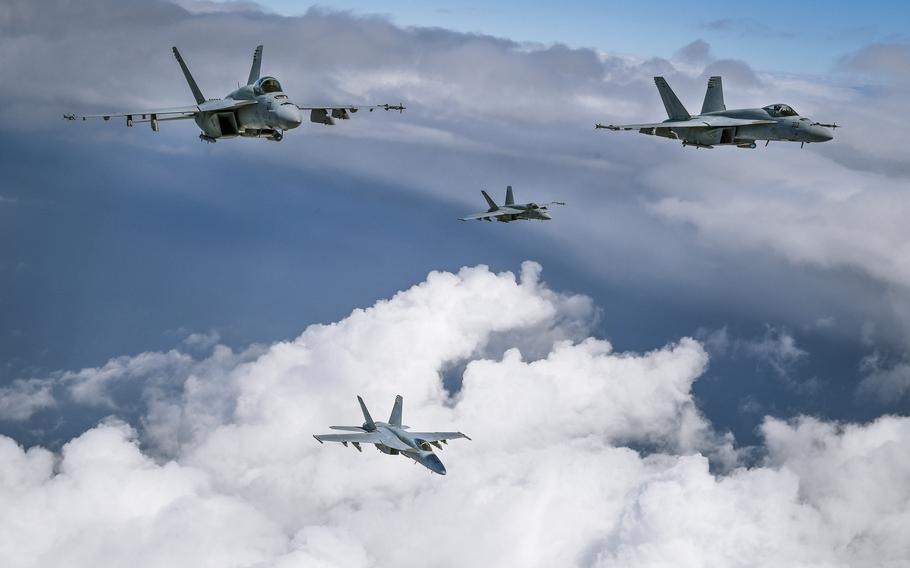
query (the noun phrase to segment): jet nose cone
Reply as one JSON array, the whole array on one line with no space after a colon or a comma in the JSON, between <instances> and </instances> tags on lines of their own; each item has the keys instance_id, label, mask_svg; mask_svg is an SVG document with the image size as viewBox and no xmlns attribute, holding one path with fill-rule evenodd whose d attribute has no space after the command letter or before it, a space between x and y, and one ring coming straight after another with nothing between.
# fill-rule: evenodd
<instances>
[{"instance_id":1,"label":"jet nose cone","mask_svg":"<svg viewBox=\"0 0 910 568\"><path fill-rule=\"evenodd\" d=\"M829 141L833 139L833 134L831 130L825 127L819 126L813 126L810 134L813 142L824 142Z\"/></svg>"},{"instance_id":2,"label":"jet nose cone","mask_svg":"<svg viewBox=\"0 0 910 568\"><path fill-rule=\"evenodd\" d=\"M440 475L446 475L446 470L443 464L435 454L430 454L424 458L424 463L427 468L436 473Z\"/></svg>"},{"instance_id":3,"label":"jet nose cone","mask_svg":"<svg viewBox=\"0 0 910 568\"><path fill-rule=\"evenodd\" d=\"M283 129L292 129L298 127L302 122L299 110L296 105L288 104L282 104L277 111L278 119Z\"/></svg>"}]
</instances>

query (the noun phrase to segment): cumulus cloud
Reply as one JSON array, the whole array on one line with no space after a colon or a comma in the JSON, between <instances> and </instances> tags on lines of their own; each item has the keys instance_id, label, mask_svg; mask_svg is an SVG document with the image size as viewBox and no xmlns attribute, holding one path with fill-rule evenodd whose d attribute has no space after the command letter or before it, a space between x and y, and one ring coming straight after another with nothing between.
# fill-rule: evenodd
<instances>
[{"instance_id":1,"label":"cumulus cloud","mask_svg":"<svg viewBox=\"0 0 910 568\"><path fill-rule=\"evenodd\" d=\"M834 165L819 157L791 153L777 155L777 167L751 172L752 181L745 186L734 180L741 180L742 156L734 155L730 160L714 165L710 179L704 179L684 195L668 196L656 201L653 206L655 212L669 219L694 225L704 236L717 245L767 249L795 263L805 263L826 268L855 268L878 280L904 287L910 285L910 277L905 260L910 251L902 219L907 213L903 195L905 184L901 179L882 174L854 172L843 166ZM680 162L651 174L654 183L667 187L676 182L683 166ZM799 169L800 176L790 175L790 168ZM738 183L738 191L729 190Z\"/></svg>"},{"instance_id":2,"label":"cumulus cloud","mask_svg":"<svg viewBox=\"0 0 910 568\"><path fill-rule=\"evenodd\" d=\"M780 377L789 377L793 365L810 354L798 346L794 337L787 330L776 328L768 325L762 338L736 341L736 346L748 355L755 357L767 363Z\"/></svg>"},{"instance_id":3,"label":"cumulus cloud","mask_svg":"<svg viewBox=\"0 0 910 568\"><path fill-rule=\"evenodd\" d=\"M188 334L182 341L183 344L193 349L204 350L209 349L217 344L221 338L219 332L212 330L204 333L197 332Z\"/></svg>"},{"instance_id":4,"label":"cumulus cloud","mask_svg":"<svg viewBox=\"0 0 910 568\"><path fill-rule=\"evenodd\" d=\"M0 420L11 420L15 421L28 420L35 412L55 405L55 400L52 392L54 384L52 379L16 379L9 385L0 388Z\"/></svg>"},{"instance_id":5,"label":"cumulus cloud","mask_svg":"<svg viewBox=\"0 0 910 568\"><path fill-rule=\"evenodd\" d=\"M711 52L710 44L702 39L698 39L676 50L675 57L685 62L692 63L704 63L713 59Z\"/></svg>"},{"instance_id":6,"label":"cumulus cloud","mask_svg":"<svg viewBox=\"0 0 910 568\"><path fill-rule=\"evenodd\" d=\"M899 82L905 82L910 74L910 44L904 43L875 43L865 47L840 59L838 63L840 67L846 70L878 75L890 81Z\"/></svg>"},{"instance_id":7,"label":"cumulus cloud","mask_svg":"<svg viewBox=\"0 0 910 568\"><path fill-rule=\"evenodd\" d=\"M156 374L171 375L174 368L186 366L191 360L188 356L173 350L166 353L144 353L134 357L124 356L109 361L101 368L86 368L76 372L67 372L62 375L62 381L66 383L68 391L75 401L85 404L115 406L110 387L113 383L136 377L146 377Z\"/></svg>"},{"instance_id":8,"label":"cumulus cloud","mask_svg":"<svg viewBox=\"0 0 910 568\"><path fill-rule=\"evenodd\" d=\"M556 332L546 353L532 359L521 352L522 330L548 328L584 329L593 309L584 297L552 291L539 280L539 266L527 262L519 278L480 267L430 274L426 281L332 324L310 326L297 339L273 344L241 359L222 346L171 379L179 388L157 394L137 428L111 418L66 443L58 455L37 447L27 450L0 436L0 551L7 566L139 566L508 566L642 566L903 565L910 550L905 531L910 420L889 416L867 425L837 425L806 418L786 422L767 418L762 428L766 457L760 465L713 471L710 462L722 454L737 462L731 438L716 434L700 413L690 390L709 362L704 348L689 338L646 353L617 353L606 340ZM441 455L450 468L448 477L434 476L395 457L314 443L309 435L333 423L360 420L353 394L363 394L375 415L382 416L398 392L405 396L405 421L415 427L466 430L475 440L449 444ZM462 388L455 394L443 389L442 372L451 363L468 358ZM129 362L121 361L114 378L95 383L99 392L128 377ZM512 333L517 344L494 356L487 343ZM174 364L150 365L147 355L145 365L173 373Z\"/></svg>"},{"instance_id":9,"label":"cumulus cloud","mask_svg":"<svg viewBox=\"0 0 910 568\"><path fill-rule=\"evenodd\" d=\"M863 358L860 368L864 375L858 387L858 392L861 396L874 399L885 404L890 404L901 401L910 394L910 362L905 357L895 362L879 351L875 351Z\"/></svg>"}]
</instances>

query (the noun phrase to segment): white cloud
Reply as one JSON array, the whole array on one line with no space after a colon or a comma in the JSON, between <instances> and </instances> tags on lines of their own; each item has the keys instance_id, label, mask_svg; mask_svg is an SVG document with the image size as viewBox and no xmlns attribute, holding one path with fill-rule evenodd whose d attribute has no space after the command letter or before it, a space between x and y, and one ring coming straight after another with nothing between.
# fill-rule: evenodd
<instances>
[{"instance_id":1,"label":"white cloud","mask_svg":"<svg viewBox=\"0 0 910 568\"><path fill-rule=\"evenodd\" d=\"M0 419L19 421L26 420L39 410L53 406L55 402L53 394L53 381L49 379L17 379L7 386L0 387Z\"/></svg>"},{"instance_id":2,"label":"white cloud","mask_svg":"<svg viewBox=\"0 0 910 568\"><path fill-rule=\"evenodd\" d=\"M189 334L183 339L182 343L187 346L193 349L204 350L209 349L217 344L221 338L219 332L213 330L203 333L198 332Z\"/></svg>"},{"instance_id":3,"label":"white cloud","mask_svg":"<svg viewBox=\"0 0 910 568\"><path fill-rule=\"evenodd\" d=\"M906 534L910 435L910 418L887 417L868 425L837 426L806 418L790 423L767 419L763 427L767 456L764 464L712 473L707 455L736 462L729 438L715 434L698 411L690 389L708 362L701 344L688 338L648 353L617 353L606 340L580 337L596 312L585 297L555 293L538 281L539 266L525 263L520 280L479 267L430 274L426 281L331 325L312 325L296 339L237 355L221 345L186 369L169 364L189 356L161 354L165 363L144 353L145 367L175 376L152 382L140 433L118 420L108 420L66 444L59 456L37 447L26 451L0 436L0 553L6 566L276 566L656 566L905 565L910 549ZM396 393L405 395L405 422L419 428L462 429L475 439L450 443L442 453L449 476L437 477L399 458L315 443L310 436L331 424L360 421L353 395L363 393L375 416L384 416ZM463 388L452 398L441 386L444 369L485 352L466 366ZM90 383L99 397L129 375L130 361L122 360L110 379ZM523 356L523 343L542 332L551 345L529 342L534 358ZM643 455L625 444L657 450Z\"/></svg>"},{"instance_id":4,"label":"white cloud","mask_svg":"<svg viewBox=\"0 0 910 568\"><path fill-rule=\"evenodd\" d=\"M79 371L62 373L61 379L73 399L79 403L115 407L116 403L110 391L112 384L125 379L154 376L167 376L174 373L175 368L188 366L192 361L191 357L175 350L164 353L147 352L133 357L125 356L112 359L100 368L86 368Z\"/></svg>"},{"instance_id":5,"label":"white cloud","mask_svg":"<svg viewBox=\"0 0 910 568\"><path fill-rule=\"evenodd\" d=\"M792 367L797 362L808 357L809 353L798 346L795 338L786 330L766 325L765 335L757 339L741 339L736 341L736 347L748 355L759 359L770 365L778 375L785 378L790 376Z\"/></svg>"},{"instance_id":6,"label":"white cloud","mask_svg":"<svg viewBox=\"0 0 910 568\"><path fill-rule=\"evenodd\" d=\"M751 172L752 178L748 184L738 184L744 164L738 155L714 166L709 178L701 179L681 196L663 198L654 205L655 211L666 218L695 225L706 237L719 246L746 247L765 247L792 261L826 267L850 267L860 269L877 279L905 286L910 285L910 277L905 260L910 253L901 220L908 212L900 197L905 183L881 175L852 172L814 156L792 154L776 154L777 166ZM655 183L666 188L675 187L684 166L682 162L659 169L652 177ZM791 167L801 172L798 176L791 175Z\"/></svg>"},{"instance_id":7,"label":"white cloud","mask_svg":"<svg viewBox=\"0 0 910 568\"><path fill-rule=\"evenodd\" d=\"M865 373L857 389L861 396L873 398L882 403L888 404L898 402L910 395L910 362L905 359L895 362L889 361L878 350L863 358L860 366L861 370Z\"/></svg>"}]
</instances>

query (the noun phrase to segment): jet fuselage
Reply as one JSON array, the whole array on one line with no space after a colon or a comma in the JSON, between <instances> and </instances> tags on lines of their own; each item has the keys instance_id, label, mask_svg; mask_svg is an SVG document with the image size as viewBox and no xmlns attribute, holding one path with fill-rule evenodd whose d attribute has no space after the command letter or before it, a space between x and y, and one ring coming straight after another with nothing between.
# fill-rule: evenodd
<instances>
[{"instance_id":1,"label":"jet fuselage","mask_svg":"<svg viewBox=\"0 0 910 568\"><path fill-rule=\"evenodd\" d=\"M283 92L277 80L272 77L263 77L253 84L242 86L225 97L224 101L251 101L249 105L230 110L218 110L217 105L223 101L209 101L199 104L200 113L194 119L204 135L212 140L220 138L230 138L238 136L255 137L265 136L277 141L281 139L284 131L297 128L302 121L299 109ZM217 107L207 112L207 106Z\"/></svg>"},{"instance_id":2,"label":"jet fuselage","mask_svg":"<svg viewBox=\"0 0 910 568\"><path fill-rule=\"evenodd\" d=\"M391 455L399 454L410 459L438 474L445 475L446 469L438 457L432 450L430 443L410 436L405 429L382 422L375 422L375 432L383 439L388 440L391 436L413 449L411 450L400 450L390 446L398 446L393 441L390 445L376 444L377 449L383 453Z\"/></svg>"},{"instance_id":3,"label":"jet fuselage","mask_svg":"<svg viewBox=\"0 0 910 568\"><path fill-rule=\"evenodd\" d=\"M831 129L807 118L794 113L781 116L772 109L769 113L769 108L783 105L772 105L770 107L747 109L736 109L707 113L692 117L692 121L707 117L723 117L752 120L774 121L774 124L760 124L711 129L692 129L654 128L654 135L683 140L685 145L701 146L732 145L744 147L754 147L756 141L788 141L806 143L826 142L834 138Z\"/></svg>"}]
</instances>

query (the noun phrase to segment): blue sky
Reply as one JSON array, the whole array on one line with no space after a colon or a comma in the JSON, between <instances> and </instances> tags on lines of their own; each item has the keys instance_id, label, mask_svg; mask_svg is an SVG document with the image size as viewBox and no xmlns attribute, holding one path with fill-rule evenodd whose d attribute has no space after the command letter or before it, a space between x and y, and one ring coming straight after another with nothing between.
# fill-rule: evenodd
<instances>
[{"instance_id":1,"label":"blue sky","mask_svg":"<svg viewBox=\"0 0 910 568\"><path fill-rule=\"evenodd\" d=\"M497 2L459 2L410 0L381 3L350 1L309 3L291 0L268 0L260 3L281 14L300 15L312 6L351 11L356 14L383 14L402 26L426 26L489 34L520 41L566 44L628 54L669 57L681 46L702 37L725 57L746 60L755 68L769 71L822 74L831 71L833 59L872 42L907 40L910 23L910 7L900 2L878 1L863 2L861 7L850 1L819 2L813 1L747 3L709 0L682 4L674 1L624 2L613 1L527 2L508 0Z\"/></svg>"}]
</instances>

